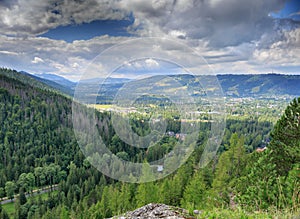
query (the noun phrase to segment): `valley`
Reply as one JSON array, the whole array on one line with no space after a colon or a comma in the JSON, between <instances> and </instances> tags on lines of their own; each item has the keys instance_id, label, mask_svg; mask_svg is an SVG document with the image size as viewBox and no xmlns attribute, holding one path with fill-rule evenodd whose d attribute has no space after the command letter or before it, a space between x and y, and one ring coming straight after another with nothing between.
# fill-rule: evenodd
<instances>
[{"instance_id":1,"label":"valley","mask_svg":"<svg viewBox=\"0 0 300 219\"><path fill-rule=\"evenodd\" d=\"M161 180L138 184L121 182L108 177L91 165L94 161L104 164L109 164L111 155L97 152L90 157L85 156L74 133L72 118L72 100L67 94L63 94L47 84L35 82L33 78L8 69L1 69L0 74L0 97L1 101L0 110L1 131L0 146L1 155L0 166L0 198L16 196L16 201L8 206L4 205L0 207L0 218L107 218L127 212L151 203L160 203L185 208L192 214L195 209L199 209L203 213L197 218L242 218L257 218L290 216L299 214L299 131L298 120L300 101L290 94L279 96L239 97L225 96L227 118L225 131L216 157L205 167L199 169L199 163L209 137L210 128L213 123L209 111L211 104L198 104L197 113L186 112L187 120L183 120L173 104L155 104L161 99L151 98L147 105L138 100L132 108L123 107L117 108L110 104L77 105L81 110L82 115L92 113L95 117L99 134L111 152L117 157L125 161L145 164L144 177L151 177L147 171L147 164L167 156L183 138L186 133L181 133L181 125L193 123L199 125L200 129L194 149L187 161L177 170ZM146 136L151 130L151 115L158 115L168 123L164 135L156 144L148 148L135 148L123 141L114 130L111 120L112 113L129 119L133 131L140 136ZM36 196L24 196L36 189L57 186L56 191ZM124 167L121 162L115 169L115 175L122 174ZM256 152L256 148L262 148L266 146L267 150L261 153ZM167 171L169 167L163 166L154 171ZM89 145L87 149L94 151L93 145ZM134 173L130 179L134 180ZM166 165L173 166L172 162Z\"/></svg>"}]
</instances>

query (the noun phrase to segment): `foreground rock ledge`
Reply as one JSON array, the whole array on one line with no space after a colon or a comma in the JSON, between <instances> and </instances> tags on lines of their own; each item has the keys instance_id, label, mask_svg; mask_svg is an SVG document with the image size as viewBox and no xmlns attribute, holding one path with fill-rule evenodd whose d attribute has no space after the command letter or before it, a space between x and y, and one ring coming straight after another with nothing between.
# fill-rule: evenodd
<instances>
[{"instance_id":1,"label":"foreground rock ledge","mask_svg":"<svg viewBox=\"0 0 300 219\"><path fill-rule=\"evenodd\" d=\"M155 219L159 218L176 219L194 219L194 217L189 215L187 210L181 208L170 206L163 204L159 204L151 203L147 205L133 211L125 213L124 215L120 216L116 216L110 219Z\"/></svg>"}]
</instances>

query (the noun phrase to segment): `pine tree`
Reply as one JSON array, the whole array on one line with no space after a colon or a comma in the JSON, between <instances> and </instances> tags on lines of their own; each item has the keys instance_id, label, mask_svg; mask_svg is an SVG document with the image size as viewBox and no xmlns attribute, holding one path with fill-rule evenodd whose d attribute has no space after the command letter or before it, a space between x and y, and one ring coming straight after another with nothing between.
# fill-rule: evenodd
<instances>
[{"instance_id":1,"label":"pine tree","mask_svg":"<svg viewBox=\"0 0 300 219\"><path fill-rule=\"evenodd\" d=\"M294 99L286 109L282 117L278 121L275 126L271 134L272 139L269 146L272 151L272 156L276 165L277 171L279 175L286 176L293 166L295 164L300 163L300 98Z\"/></svg>"},{"instance_id":2,"label":"pine tree","mask_svg":"<svg viewBox=\"0 0 300 219\"><path fill-rule=\"evenodd\" d=\"M242 177L237 181L236 188L239 194L238 199L241 204L247 206L256 210L265 209L272 205L276 205L276 202L278 194L276 175L276 166L273 162L272 158L270 155L272 151L268 150L260 154L254 152L246 168L247 175Z\"/></svg>"},{"instance_id":3,"label":"pine tree","mask_svg":"<svg viewBox=\"0 0 300 219\"><path fill-rule=\"evenodd\" d=\"M203 178L202 171L197 171L194 176L190 182L187 186L184 192L183 198L181 202L182 206L190 210L198 209L202 209L205 205L206 188L207 188Z\"/></svg>"},{"instance_id":4,"label":"pine tree","mask_svg":"<svg viewBox=\"0 0 300 219\"><path fill-rule=\"evenodd\" d=\"M216 169L215 178L213 182L213 188L221 192L224 191L228 191L228 186L231 181L240 177L242 171L243 171L245 164L245 156L246 156L244 144L244 139L242 136L240 139L236 133L231 136L230 143L230 147L228 151L223 152L220 156Z\"/></svg>"},{"instance_id":5,"label":"pine tree","mask_svg":"<svg viewBox=\"0 0 300 219\"><path fill-rule=\"evenodd\" d=\"M148 204L152 202L158 202L159 198L158 197L158 187L152 182L155 178L154 179L154 175L150 166L148 163L143 163L142 173L141 180L143 182L147 182L148 180L148 183L143 183L139 184L137 191L136 198L137 203L137 207L140 207L144 205Z\"/></svg>"},{"instance_id":6,"label":"pine tree","mask_svg":"<svg viewBox=\"0 0 300 219\"><path fill-rule=\"evenodd\" d=\"M299 209L300 205L300 164L296 164L291 171L290 170L288 176L285 181L285 185L283 187L283 195L285 195L285 199L288 203L287 202L288 207L290 207L296 210L297 209Z\"/></svg>"},{"instance_id":7,"label":"pine tree","mask_svg":"<svg viewBox=\"0 0 300 219\"><path fill-rule=\"evenodd\" d=\"M5 196L5 192L4 188L0 187L0 202Z\"/></svg>"},{"instance_id":8,"label":"pine tree","mask_svg":"<svg viewBox=\"0 0 300 219\"><path fill-rule=\"evenodd\" d=\"M118 204L120 209L119 209L121 213L123 213L129 210L133 204L131 203L132 201L131 193L130 188L131 185L129 184L122 183L119 198L118 200L119 204Z\"/></svg>"},{"instance_id":9,"label":"pine tree","mask_svg":"<svg viewBox=\"0 0 300 219\"><path fill-rule=\"evenodd\" d=\"M105 186L103 190L102 197L101 196L101 201L97 204L99 204L100 215L101 213L102 218L106 218L111 216L112 214L109 204L110 196L109 191L109 187L107 186Z\"/></svg>"},{"instance_id":10,"label":"pine tree","mask_svg":"<svg viewBox=\"0 0 300 219\"><path fill-rule=\"evenodd\" d=\"M27 201L27 199L25 195L25 192L23 187L21 187L19 191L19 197L20 205L24 205Z\"/></svg>"},{"instance_id":11,"label":"pine tree","mask_svg":"<svg viewBox=\"0 0 300 219\"><path fill-rule=\"evenodd\" d=\"M158 202L159 198L158 197L158 187L152 182L148 182L150 183L143 183L138 186L136 197L137 205L137 207L140 207L150 203L153 203Z\"/></svg>"}]
</instances>

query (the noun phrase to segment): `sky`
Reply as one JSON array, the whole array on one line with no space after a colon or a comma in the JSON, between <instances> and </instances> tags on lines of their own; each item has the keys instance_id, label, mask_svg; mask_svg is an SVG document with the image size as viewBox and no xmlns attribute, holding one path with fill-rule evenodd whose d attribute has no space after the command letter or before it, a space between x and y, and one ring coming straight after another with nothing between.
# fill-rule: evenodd
<instances>
[{"instance_id":1,"label":"sky","mask_svg":"<svg viewBox=\"0 0 300 219\"><path fill-rule=\"evenodd\" d=\"M127 41L141 39L145 37L156 37L169 39L188 46L204 58L214 72L219 74L266 73L300 74L300 0L250 0L150 0L144 1L136 0L10 0L0 0L0 66L36 74L47 73L60 75L74 81L79 80L89 66L94 65L99 73L107 70L99 63L95 62L95 58L111 47ZM133 60L129 65L144 69L149 66L153 71L162 69L166 66L155 59L156 55L163 53L169 53L177 59L185 59L184 47L177 47L176 43L166 46L158 46L152 51L151 56L137 62ZM123 55L137 53L142 56L143 44L132 44L107 61L111 65ZM198 66L189 66L191 70L202 66ZM127 77L124 70L121 77Z\"/></svg>"}]
</instances>

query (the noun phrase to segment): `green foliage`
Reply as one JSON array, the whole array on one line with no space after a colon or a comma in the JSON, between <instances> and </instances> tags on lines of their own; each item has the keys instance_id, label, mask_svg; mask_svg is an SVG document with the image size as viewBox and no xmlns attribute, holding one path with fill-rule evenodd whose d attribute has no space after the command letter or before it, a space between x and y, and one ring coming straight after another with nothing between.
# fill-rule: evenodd
<instances>
[{"instance_id":1,"label":"green foliage","mask_svg":"<svg viewBox=\"0 0 300 219\"><path fill-rule=\"evenodd\" d=\"M0 219L9 219L9 217L6 211L3 209L1 205L0 206Z\"/></svg>"},{"instance_id":2,"label":"green foliage","mask_svg":"<svg viewBox=\"0 0 300 219\"><path fill-rule=\"evenodd\" d=\"M245 206L256 210L265 209L272 205L276 203L277 195L276 172L276 165L272 163L270 156L270 151L267 151L262 154L254 154L250 160L246 168L248 172L246 176L241 177L238 181L237 187L239 192L242 194L238 198L241 204Z\"/></svg>"},{"instance_id":3,"label":"green foliage","mask_svg":"<svg viewBox=\"0 0 300 219\"><path fill-rule=\"evenodd\" d=\"M300 164L300 98L297 99L294 99L286 109L282 117L278 121L273 130L271 134L272 140L270 144L270 148L271 148L273 152L272 156L277 167L278 174L283 176L287 176L289 171L290 171L294 164Z\"/></svg>"},{"instance_id":4,"label":"green foliage","mask_svg":"<svg viewBox=\"0 0 300 219\"><path fill-rule=\"evenodd\" d=\"M238 137L237 132L231 136L230 141L230 145L229 149L221 154L218 163L216 167L215 175L212 186L215 191L219 192L222 197L223 197L225 201L229 202L229 193L232 191L233 187L231 182L233 182L240 177L245 166L246 154L244 144L244 137Z\"/></svg>"},{"instance_id":5,"label":"green foliage","mask_svg":"<svg viewBox=\"0 0 300 219\"><path fill-rule=\"evenodd\" d=\"M20 204L20 205L24 205L27 201L27 200L24 189L22 186L19 191L19 198L18 196Z\"/></svg>"},{"instance_id":6,"label":"green foliage","mask_svg":"<svg viewBox=\"0 0 300 219\"><path fill-rule=\"evenodd\" d=\"M295 164L293 168L289 171L288 177L285 180L285 182L281 188L281 195L283 195L283 197L285 204L285 205L281 207L291 207L294 211L300 208L300 164Z\"/></svg>"},{"instance_id":7,"label":"green foliage","mask_svg":"<svg viewBox=\"0 0 300 219\"><path fill-rule=\"evenodd\" d=\"M156 185L152 182L148 182L150 183L143 183L139 185L137 189L136 200L137 207L140 207L147 204L152 203L157 203L159 199L158 189Z\"/></svg>"},{"instance_id":8,"label":"green foliage","mask_svg":"<svg viewBox=\"0 0 300 219\"><path fill-rule=\"evenodd\" d=\"M205 206L206 193L207 187L204 181L204 179L203 175L201 171L198 171L189 183L186 188L183 195L182 203L181 203L183 207L191 211L194 209L203 209Z\"/></svg>"},{"instance_id":9,"label":"green foliage","mask_svg":"<svg viewBox=\"0 0 300 219\"><path fill-rule=\"evenodd\" d=\"M14 198L14 194L16 189L17 188L15 183L11 181L7 181L5 184L5 189L7 196L9 199L13 199Z\"/></svg>"}]
</instances>

